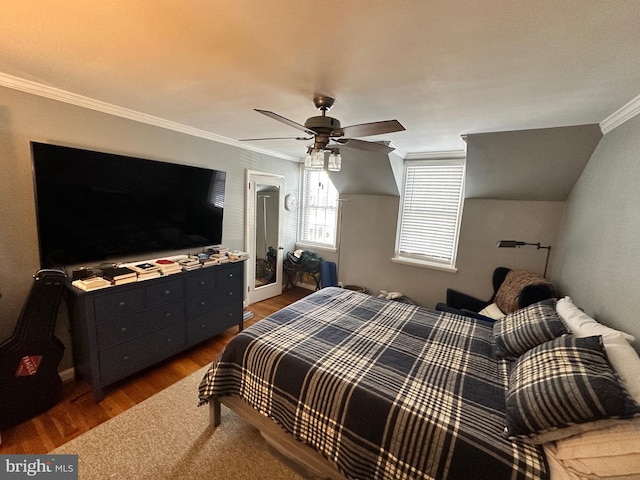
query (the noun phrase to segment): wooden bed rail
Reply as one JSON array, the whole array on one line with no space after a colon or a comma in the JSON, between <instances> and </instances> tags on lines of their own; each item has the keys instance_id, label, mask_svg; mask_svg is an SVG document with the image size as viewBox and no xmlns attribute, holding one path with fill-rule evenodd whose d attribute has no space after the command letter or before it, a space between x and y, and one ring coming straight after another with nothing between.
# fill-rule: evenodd
<instances>
[{"instance_id":1,"label":"wooden bed rail","mask_svg":"<svg viewBox=\"0 0 640 480\"><path fill-rule=\"evenodd\" d=\"M236 414L259 430L274 456L305 478L316 480L346 480L344 476L327 460L318 452L289 435L275 423L252 408L244 400L234 396L225 396L209 400L209 425L214 429L220 425L221 419L221 404L223 404Z\"/></svg>"}]
</instances>

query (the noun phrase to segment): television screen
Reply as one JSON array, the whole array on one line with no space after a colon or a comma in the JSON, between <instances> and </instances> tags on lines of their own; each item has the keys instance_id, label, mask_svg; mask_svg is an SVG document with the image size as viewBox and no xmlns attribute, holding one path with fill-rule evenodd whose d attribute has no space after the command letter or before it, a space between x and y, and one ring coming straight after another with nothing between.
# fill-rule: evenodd
<instances>
[{"instance_id":1,"label":"television screen","mask_svg":"<svg viewBox=\"0 0 640 480\"><path fill-rule=\"evenodd\" d=\"M32 150L41 268L48 268L69 265L96 265L144 255L175 251L183 253L221 243L226 174L222 171L41 143L31 142Z\"/></svg>"}]
</instances>

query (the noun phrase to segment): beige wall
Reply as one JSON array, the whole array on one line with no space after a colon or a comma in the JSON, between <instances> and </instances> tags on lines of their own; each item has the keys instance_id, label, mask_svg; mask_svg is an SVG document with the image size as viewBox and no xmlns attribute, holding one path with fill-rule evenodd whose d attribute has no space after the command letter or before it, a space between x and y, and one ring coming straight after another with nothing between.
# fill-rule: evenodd
<instances>
[{"instance_id":1,"label":"beige wall","mask_svg":"<svg viewBox=\"0 0 640 480\"><path fill-rule=\"evenodd\" d=\"M182 163L225 170L227 174L223 243L230 248L245 249L244 228L244 189L246 169L285 175L286 182L285 193L298 193L299 169L296 163L244 150L228 145L129 120L25 93L0 87L0 154L2 173L0 177L0 284L0 341L10 337L32 284L32 276L39 267L34 195L31 164L30 141L40 141L178 163ZM67 332L68 325L65 311L63 307L56 326L56 334L67 347L61 369L71 367L71 347ZM284 248L293 249L297 222L295 212L286 212L284 220Z\"/></svg>"},{"instance_id":2,"label":"beige wall","mask_svg":"<svg viewBox=\"0 0 640 480\"><path fill-rule=\"evenodd\" d=\"M493 270L498 266L520 268L542 273L547 252L533 247L514 249L496 249L497 240L511 239L555 245L564 206L564 202L512 201L500 200L466 200L463 215L456 274L394 263L390 260L394 254L399 198L394 196L354 195L343 195L344 202L341 243L339 258L339 280L346 284L354 284L365 287L371 293L377 294L379 290L400 291L422 305L432 307L445 299L447 287L452 287L473 295L488 299L492 292L491 277Z\"/></svg>"}]
</instances>

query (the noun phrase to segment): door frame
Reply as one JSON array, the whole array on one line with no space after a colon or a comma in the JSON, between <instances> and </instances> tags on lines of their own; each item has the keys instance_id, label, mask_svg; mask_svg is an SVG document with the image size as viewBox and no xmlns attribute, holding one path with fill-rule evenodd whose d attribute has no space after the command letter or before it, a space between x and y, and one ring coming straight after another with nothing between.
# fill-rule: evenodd
<instances>
[{"instance_id":1,"label":"door frame","mask_svg":"<svg viewBox=\"0 0 640 480\"><path fill-rule=\"evenodd\" d=\"M246 170L245 197L246 212L245 217L245 249L249 254L249 258L246 264L246 306L281 294L283 289L283 249L282 245L284 212L283 201L285 182L283 175L251 170ZM264 184L278 187L279 191L278 206L278 239L276 249L277 253L276 262L276 275L275 282L257 287L255 285L256 257L256 220L257 184Z\"/></svg>"}]
</instances>

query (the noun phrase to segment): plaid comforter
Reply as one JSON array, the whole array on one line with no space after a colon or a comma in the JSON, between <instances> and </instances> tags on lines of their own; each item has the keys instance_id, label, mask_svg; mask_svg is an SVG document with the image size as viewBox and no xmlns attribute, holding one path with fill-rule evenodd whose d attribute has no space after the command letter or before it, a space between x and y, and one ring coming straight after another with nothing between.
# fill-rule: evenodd
<instances>
[{"instance_id":1,"label":"plaid comforter","mask_svg":"<svg viewBox=\"0 0 640 480\"><path fill-rule=\"evenodd\" d=\"M416 478L460 480L547 479L547 467L541 448L509 441L503 436L507 363L495 359L492 328L483 322L337 288L326 288L310 295L246 329L235 337L205 375L200 386L200 405L205 404L210 397L237 395L298 439L322 453L349 479L403 479Z\"/></svg>"}]
</instances>

